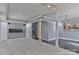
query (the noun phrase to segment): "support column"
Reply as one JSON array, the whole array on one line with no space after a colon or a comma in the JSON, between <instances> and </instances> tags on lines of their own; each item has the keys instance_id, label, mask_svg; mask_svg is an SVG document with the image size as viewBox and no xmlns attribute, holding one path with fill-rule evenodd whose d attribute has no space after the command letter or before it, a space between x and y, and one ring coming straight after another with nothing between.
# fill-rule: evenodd
<instances>
[{"instance_id":1,"label":"support column","mask_svg":"<svg viewBox=\"0 0 79 59\"><path fill-rule=\"evenodd\" d=\"M59 43L58 32L58 24L59 20L58 22L59 18L59 13L57 11L57 15L56 24L56 47L59 48Z\"/></svg>"},{"instance_id":2,"label":"support column","mask_svg":"<svg viewBox=\"0 0 79 59\"><path fill-rule=\"evenodd\" d=\"M8 38L8 31L7 22L1 22L1 40L7 40Z\"/></svg>"},{"instance_id":3,"label":"support column","mask_svg":"<svg viewBox=\"0 0 79 59\"><path fill-rule=\"evenodd\" d=\"M8 25L7 27L8 23L7 22L8 18L9 6L9 4L5 4L5 14L1 16L1 20L0 24L1 22L0 26L1 25L0 29L1 27L0 33L1 37L0 38L2 40L7 40L8 38Z\"/></svg>"},{"instance_id":4,"label":"support column","mask_svg":"<svg viewBox=\"0 0 79 59\"><path fill-rule=\"evenodd\" d=\"M41 35L41 21L39 19L38 30L38 38L40 42L42 40Z\"/></svg>"},{"instance_id":5,"label":"support column","mask_svg":"<svg viewBox=\"0 0 79 59\"><path fill-rule=\"evenodd\" d=\"M26 38L32 38L32 32L31 23L27 23L26 26Z\"/></svg>"}]
</instances>

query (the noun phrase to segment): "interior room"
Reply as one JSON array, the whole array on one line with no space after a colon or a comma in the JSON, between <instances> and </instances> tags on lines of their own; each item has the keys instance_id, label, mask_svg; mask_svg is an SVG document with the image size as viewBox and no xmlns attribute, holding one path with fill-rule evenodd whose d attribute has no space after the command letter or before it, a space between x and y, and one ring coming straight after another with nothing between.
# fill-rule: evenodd
<instances>
[{"instance_id":1,"label":"interior room","mask_svg":"<svg viewBox=\"0 0 79 59\"><path fill-rule=\"evenodd\" d=\"M79 12L78 14L79 8L79 3L0 3L0 55L75 55L79 54Z\"/></svg>"}]
</instances>

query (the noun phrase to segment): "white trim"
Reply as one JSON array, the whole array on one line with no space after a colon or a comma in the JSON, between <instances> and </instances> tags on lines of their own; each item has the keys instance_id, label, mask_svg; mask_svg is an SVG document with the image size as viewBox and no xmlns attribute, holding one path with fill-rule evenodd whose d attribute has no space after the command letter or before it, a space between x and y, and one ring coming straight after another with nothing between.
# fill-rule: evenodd
<instances>
[{"instance_id":1,"label":"white trim","mask_svg":"<svg viewBox=\"0 0 79 59\"><path fill-rule=\"evenodd\" d=\"M55 38L50 38L52 39L48 39L48 41L55 40L57 39Z\"/></svg>"},{"instance_id":2,"label":"white trim","mask_svg":"<svg viewBox=\"0 0 79 59\"><path fill-rule=\"evenodd\" d=\"M17 38L14 40L18 39L28 39L26 37L24 38ZM14 39L7 39L9 40L13 40Z\"/></svg>"},{"instance_id":3,"label":"white trim","mask_svg":"<svg viewBox=\"0 0 79 59\"><path fill-rule=\"evenodd\" d=\"M69 40L79 42L79 40L68 38L62 37L58 37L60 41L61 40ZM50 39L42 39L44 40L51 41L52 40L56 40L56 38L52 38Z\"/></svg>"},{"instance_id":4,"label":"white trim","mask_svg":"<svg viewBox=\"0 0 79 59\"><path fill-rule=\"evenodd\" d=\"M78 43L68 42L66 43L71 44L73 44L71 45L78 46L79 48L79 44Z\"/></svg>"},{"instance_id":5,"label":"white trim","mask_svg":"<svg viewBox=\"0 0 79 59\"><path fill-rule=\"evenodd\" d=\"M44 19L40 21L46 21L52 23L57 23L55 21L51 21L47 19Z\"/></svg>"},{"instance_id":6,"label":"white trim","mask_svg":"<svg viewBox=\"0 0 79 59\"><path fill-rule=\"evenodd\" d=\"M1 40L0 41L4 41L13 40L25 39L28 39L26 38L15 38L17 39L13 39Z\"/></svg>"},{"instance_id":7,"label":"white trim","mask_svg":"<svg viewBox=\"0 0 79 59\"><path fill-rule=\"evenodd\" d=\"M58 32L59 31L58 26L59 20L58 22L59 18L59 12L57 12L56 23L56 32L55 30L56 34L55 33L56 37L56 42L55 43L57 48L59 48L59 43Z\"/></svg>"},{"instance_id":8,"label":"white trim","mask_svg":"<svg viewBox=\"0 0 79 59\"><path fill-rule=\"evenodd\" d=\"M55 40L57 38L45 39L44 38L41 40L52 41L50 40Z\"/></svg>"},{"instance_id":9,"label":"white trim","mask_svg":"<svg viewBox=\"0 0 79 59\"><path fill-rule=\"evenodd\" d=\"M63 37L59 37L59 39L66 40L76 41L79 42L79 40L68 38Z\"/></svg>"},{"instance_id":10,"label":"white trim","mask_svg":"<svg viewBox=\"0 0 79 59\"><path fill-rule=\"evenodd\" d=\"M26 22L17 21L11 20L0 20L0 22L4 22L8 23L6 22L17 23L21 23L25 24Z\"/></svg>"}]
</instances>

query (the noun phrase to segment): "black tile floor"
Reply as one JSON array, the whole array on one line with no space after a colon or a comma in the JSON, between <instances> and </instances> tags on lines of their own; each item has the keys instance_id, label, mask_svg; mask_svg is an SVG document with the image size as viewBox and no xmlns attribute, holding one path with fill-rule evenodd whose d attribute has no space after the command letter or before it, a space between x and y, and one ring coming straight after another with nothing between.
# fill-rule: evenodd
<instances>
[{"instance_id":1,"label":"black tile floor","mask_svg":"<svg viewBox=\"0 0 79 59\"><path fill-rule=\"evenodd\" d=\"M79 53L79 42L72 41L68 40L59 39L59 47L65 49L78 53ZM55 40L47 41L44 40L42 41L52 45L55 45ZM73 43L73 45L68 42L76 43L78 45L74 45Z\"/></svg>"}]
</instances>

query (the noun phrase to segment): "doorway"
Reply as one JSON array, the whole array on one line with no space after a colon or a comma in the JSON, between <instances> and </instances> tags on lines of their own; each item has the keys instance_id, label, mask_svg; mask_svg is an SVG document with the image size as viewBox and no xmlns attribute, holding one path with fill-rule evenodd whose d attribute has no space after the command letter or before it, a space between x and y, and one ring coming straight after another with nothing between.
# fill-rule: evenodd
<instances>
[{"instance_id":1,"label":"doorway","mask_svg":"<svg viewBox=\"0 0 79 59\"><path fill-rule=\"evenodd\" d=\"M33 23L32 24L32 38L38 40L39 39L38 36L38 26L39 28L38 23L39 25L38 21Z\"/></svg>"}]
</instances>

